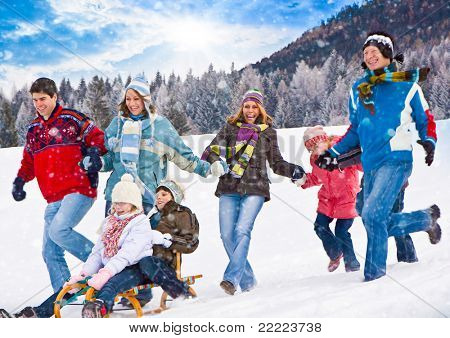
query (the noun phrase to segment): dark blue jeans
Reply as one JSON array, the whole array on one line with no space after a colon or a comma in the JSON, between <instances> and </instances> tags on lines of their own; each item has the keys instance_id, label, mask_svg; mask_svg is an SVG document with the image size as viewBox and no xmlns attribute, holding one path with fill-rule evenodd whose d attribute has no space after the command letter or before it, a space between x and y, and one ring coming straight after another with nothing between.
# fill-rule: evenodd
<instances>
[{"instance_id":1,"label":"dark blue jeans","mask_svg":"<svg viewBox=\"0 0 450 338\"><path fill-rule=\"evenodd\" d=\"M337 219L335 227L335 233L334 235L329 226L333 219L321 213L318 213L314 225L314 229L319 238L322 240L323 246L329 258L333 260L337 258L343 253L344 257L345 267L353 269L361 266L356 258L350 233L348 231L353 222L353 218L347 219Z\"/></svg>"},{"instance_id":2,"label":"dark blue jeans","mask_svg":"<svg viewBox=\"0 0 450 338\"><path fill-rule=\"evenodd\" d=\"M403 262L412 263L418 261L414 244L410 235L406 234L407 235L394 237L397 249L397 258L398 262ZM392 213L398 213L402 211L404 207L404 202L405 188L403 187L398 195L396 200L392 209ZM364 203L363 198L363 189L357 194L356 205L357 214L361 215ZM363 179L360 184L363 185Z\"/></svg>"},{"instance_id":3,"label":"dark blue jeans","mask_svg":"<svg viewBox=\"0 0 450 338\"><path fill-rule=\"evenodd\" d=\"M145 290L139 291L139 294L135 298L141 301L148 301L152 299L152 294L151 289ZM105 217L107 217L111 208L112 204L112 201L107 200L105 206ZM147 214L153 207L153 205L144 202L143 205L144 213Z\"/></svg>"},{"instance_id":4,"label":"dark blue jeans","mask_svg":"<svg viewBox=\"0 0 450 338\"><path fill-rule=\"evenodd\" d=\"M159 257L153 256L149 256L141 259L138 264L141 272L146 278L157 284L174 299L181 295L188 296L189 294L188 290L189 286L176 278L176 273L164 260Z\"/></svg>"},{"instance_id":5,"label":"dark blue jeans","mask_svg":"<svg viewBox=\"0 0 450 338\"><path fill-rule=\"evenodd\" d=\"M127 267L119 273L114 276L103 286L101 290L97 292L96 299L102 299L109 313L112 309L114 304L115 297L120 293L128 290L138 285L144 284L148 282L145 277L141 272L138 263ZM148 289L149 293L151 300L152 296L151 289Z\"/></svg>"}]
</instances>

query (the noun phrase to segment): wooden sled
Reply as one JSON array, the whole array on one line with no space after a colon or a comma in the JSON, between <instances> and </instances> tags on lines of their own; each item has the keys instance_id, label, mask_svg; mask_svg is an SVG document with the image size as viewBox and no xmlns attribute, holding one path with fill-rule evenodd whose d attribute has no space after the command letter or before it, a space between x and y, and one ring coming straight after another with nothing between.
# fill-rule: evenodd
<instances>
[{"instance_id":1,"label":"wooden sled","mask_svg":"<svg viewBox=\"0 0 450 338\"><path fill-rule=\"evenodd\" d=\"M54 310L55 318L61 318L61 308L76 301L79 296L85 296L85 301L90 301L95 300L95 296L96 290L93 288L87 285L87 280L82 281L82 282L64 287L59 293L54 304ZM170 299L170 297L165 291L162 293L158 307L151 310L144 311L136 297L141 290L157 287L160 285L152 283L140 285L117 295L115 299L115 303L122 297L128 299L136 313L136 317L141 317L144 315L157 314L168 309L167 303ZM179 280L186 282L189 286L194 284L196 280L203 277L201 274L197 275L182 277L181 274L181 253L177 252L176 255L176 275ZM189 287L189 293L194 297L198 296L192 287ZM70 292L74 295L67 299L65 299L66 294ZM78 291L73 291L78 289Z\"/></svg>"}]
</instances>

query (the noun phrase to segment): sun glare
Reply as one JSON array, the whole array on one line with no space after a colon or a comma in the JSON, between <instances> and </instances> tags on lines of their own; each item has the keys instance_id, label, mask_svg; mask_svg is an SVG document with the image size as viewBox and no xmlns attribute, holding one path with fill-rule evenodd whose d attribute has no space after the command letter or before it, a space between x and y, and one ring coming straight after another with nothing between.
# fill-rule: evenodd
<instances>
[{"instance_id":1,"label":"sun glare","mask_svg":"<svg viewBox=\"0 0 450 338\"><path fill-rule=\"evenodd\" d=\"M204 22L200 22L190 19L176 22L172 22L168 30L168 36L169 42L175 45L178 50L197 50L204 49L211 46L214 42L214 28Z\"/></svg>"}]
</instances>

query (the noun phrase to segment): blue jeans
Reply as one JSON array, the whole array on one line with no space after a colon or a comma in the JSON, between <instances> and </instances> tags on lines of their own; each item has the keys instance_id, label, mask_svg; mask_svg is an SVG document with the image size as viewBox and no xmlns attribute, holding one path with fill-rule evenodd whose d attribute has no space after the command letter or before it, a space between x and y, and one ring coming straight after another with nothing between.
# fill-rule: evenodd
<instances>
[{"instance_id":1,"label":"blue jeans","mask_svg":"<svg viewBox=\"0 0 450 338\"><path fill-rule=\"evenodd\" d=\"M410 263L417 262L418 260L414 244L410 235L407 234L403 236L398 236L394 237L397 249L397 258L398 262L406 262ZM404 203L405 187L403 186L394 204L392 209L392 213L398 213L402 211L404 207ZM362 209L364 204L363 195L363 189L357 194L356 205L356 210L359 215L361 215ZM364 184L364 177L361 181L362 188Z\"/></svg>"},{"instance_id":2,"label":"blue jeans","mask_svg":"<svg viewBox=\"0 0 450 338\"><path fill-rule=\"evenodd\" d=\"M182 295L188 296L190 294L188 292L189 286L181 281L177 278L176 273L164 260L159 257L153 256L149 256L141 259L138 264L141 271L144 276L149 280L159 285L165 291L174 299Z\"/></svg>"},{"instance_id":3,"label":"blue jeans","mask_svg":"<svg viewBox=\"0 0 450 338\"><path fill-rule=\"evenodd\" d=\"M67 251L85 263L93 247L93 243L85 237L73 230L92 206L94 199L78 193L73 193L65 196L62 200L48 204L45 211L45 224L43 238L43 245L42 254L49 273L52 286L54 291L59 290L70 276L70 272L64 257L64 251Z\"/></svg>"},{"instance_id":4,"label":"blue jeans","mask_svg":"<svg viewBox=\"0 0 450 338\"><path fill-rule=\"evenodd\" d=\"M380 167L364 174L364 204L362 212L362 220L367 232L368 241L367 246L364 274L366 281L373 280L378 278L386 274L386 265L388 236L402 236L414 232L427 230L430 226L431 222L431 217L427 210L422 210L409 213L392 213L393 206L401 190L412 171L412 162L388 162Z\"/></svg>"},{"instance_id":5,"label":"blue jeans","mask_svg":"<svg viewBox=\"0 0 450 338\"><path fill-rule=\"evenodd\" d=\"M352 269L359 268L360 264L356 258L350 233L348 231L353 223L353 218L347 219L337 219L335 227L335 233L334 235L329 226L333 219L321 213L318 213L314 225L314 229L319 238L322 240L323 246L328 256L332 260L336 260L342 253L344 256L344 260L346 269Z\"/></svg>"},{"instance_id":6,"label":"blue jeans","mask_svg":"<svg viewBox=\"0 0 450 338\"><path fill-rule=\"evenodd\" d=\"M254 195L225 194L220 196L219 203L219 218L221 238L227 254L230 260L226 268L223 279L232 283L235 287L240 286L241 290L248 290L256 285L255 277L251 267L247 259L252 231L255 220L262 207L265 200L263 196Z\"/></svg>"},{"instance_id":7,"label":"blue jeans","mask_svg":"<svg viewBox=\"0 0 450 338\"><path fill-rule=\"evenodd\" d=\"M148 282L144 275L142 274L138 264L133 264L135 265L128 266L120 272L114 276L98 291L96 295L96 299L102 299L108 311L109 312L113 309L115 297L120 293L128 290L134 287ZM151 289L145 289L149 291L148 295L150 300L152 298Z\"/></svg>"}]
</instances>

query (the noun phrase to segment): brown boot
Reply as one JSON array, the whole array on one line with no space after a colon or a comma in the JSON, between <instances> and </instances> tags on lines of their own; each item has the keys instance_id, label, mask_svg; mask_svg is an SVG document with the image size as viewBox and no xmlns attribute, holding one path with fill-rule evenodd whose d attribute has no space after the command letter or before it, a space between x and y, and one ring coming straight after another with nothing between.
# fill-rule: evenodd
<instances>
[{"instance_id":1,"label":"brown boot","mask_svg":"<svg viewBox=\"0 0 450 338\"><path fill-rule=\"evenodd\" d=\"M220 287L228 294L233 296L236 291L236 289L232 283L228 281L224 280L220 283Z\"/></svg>"}]
</instances>

